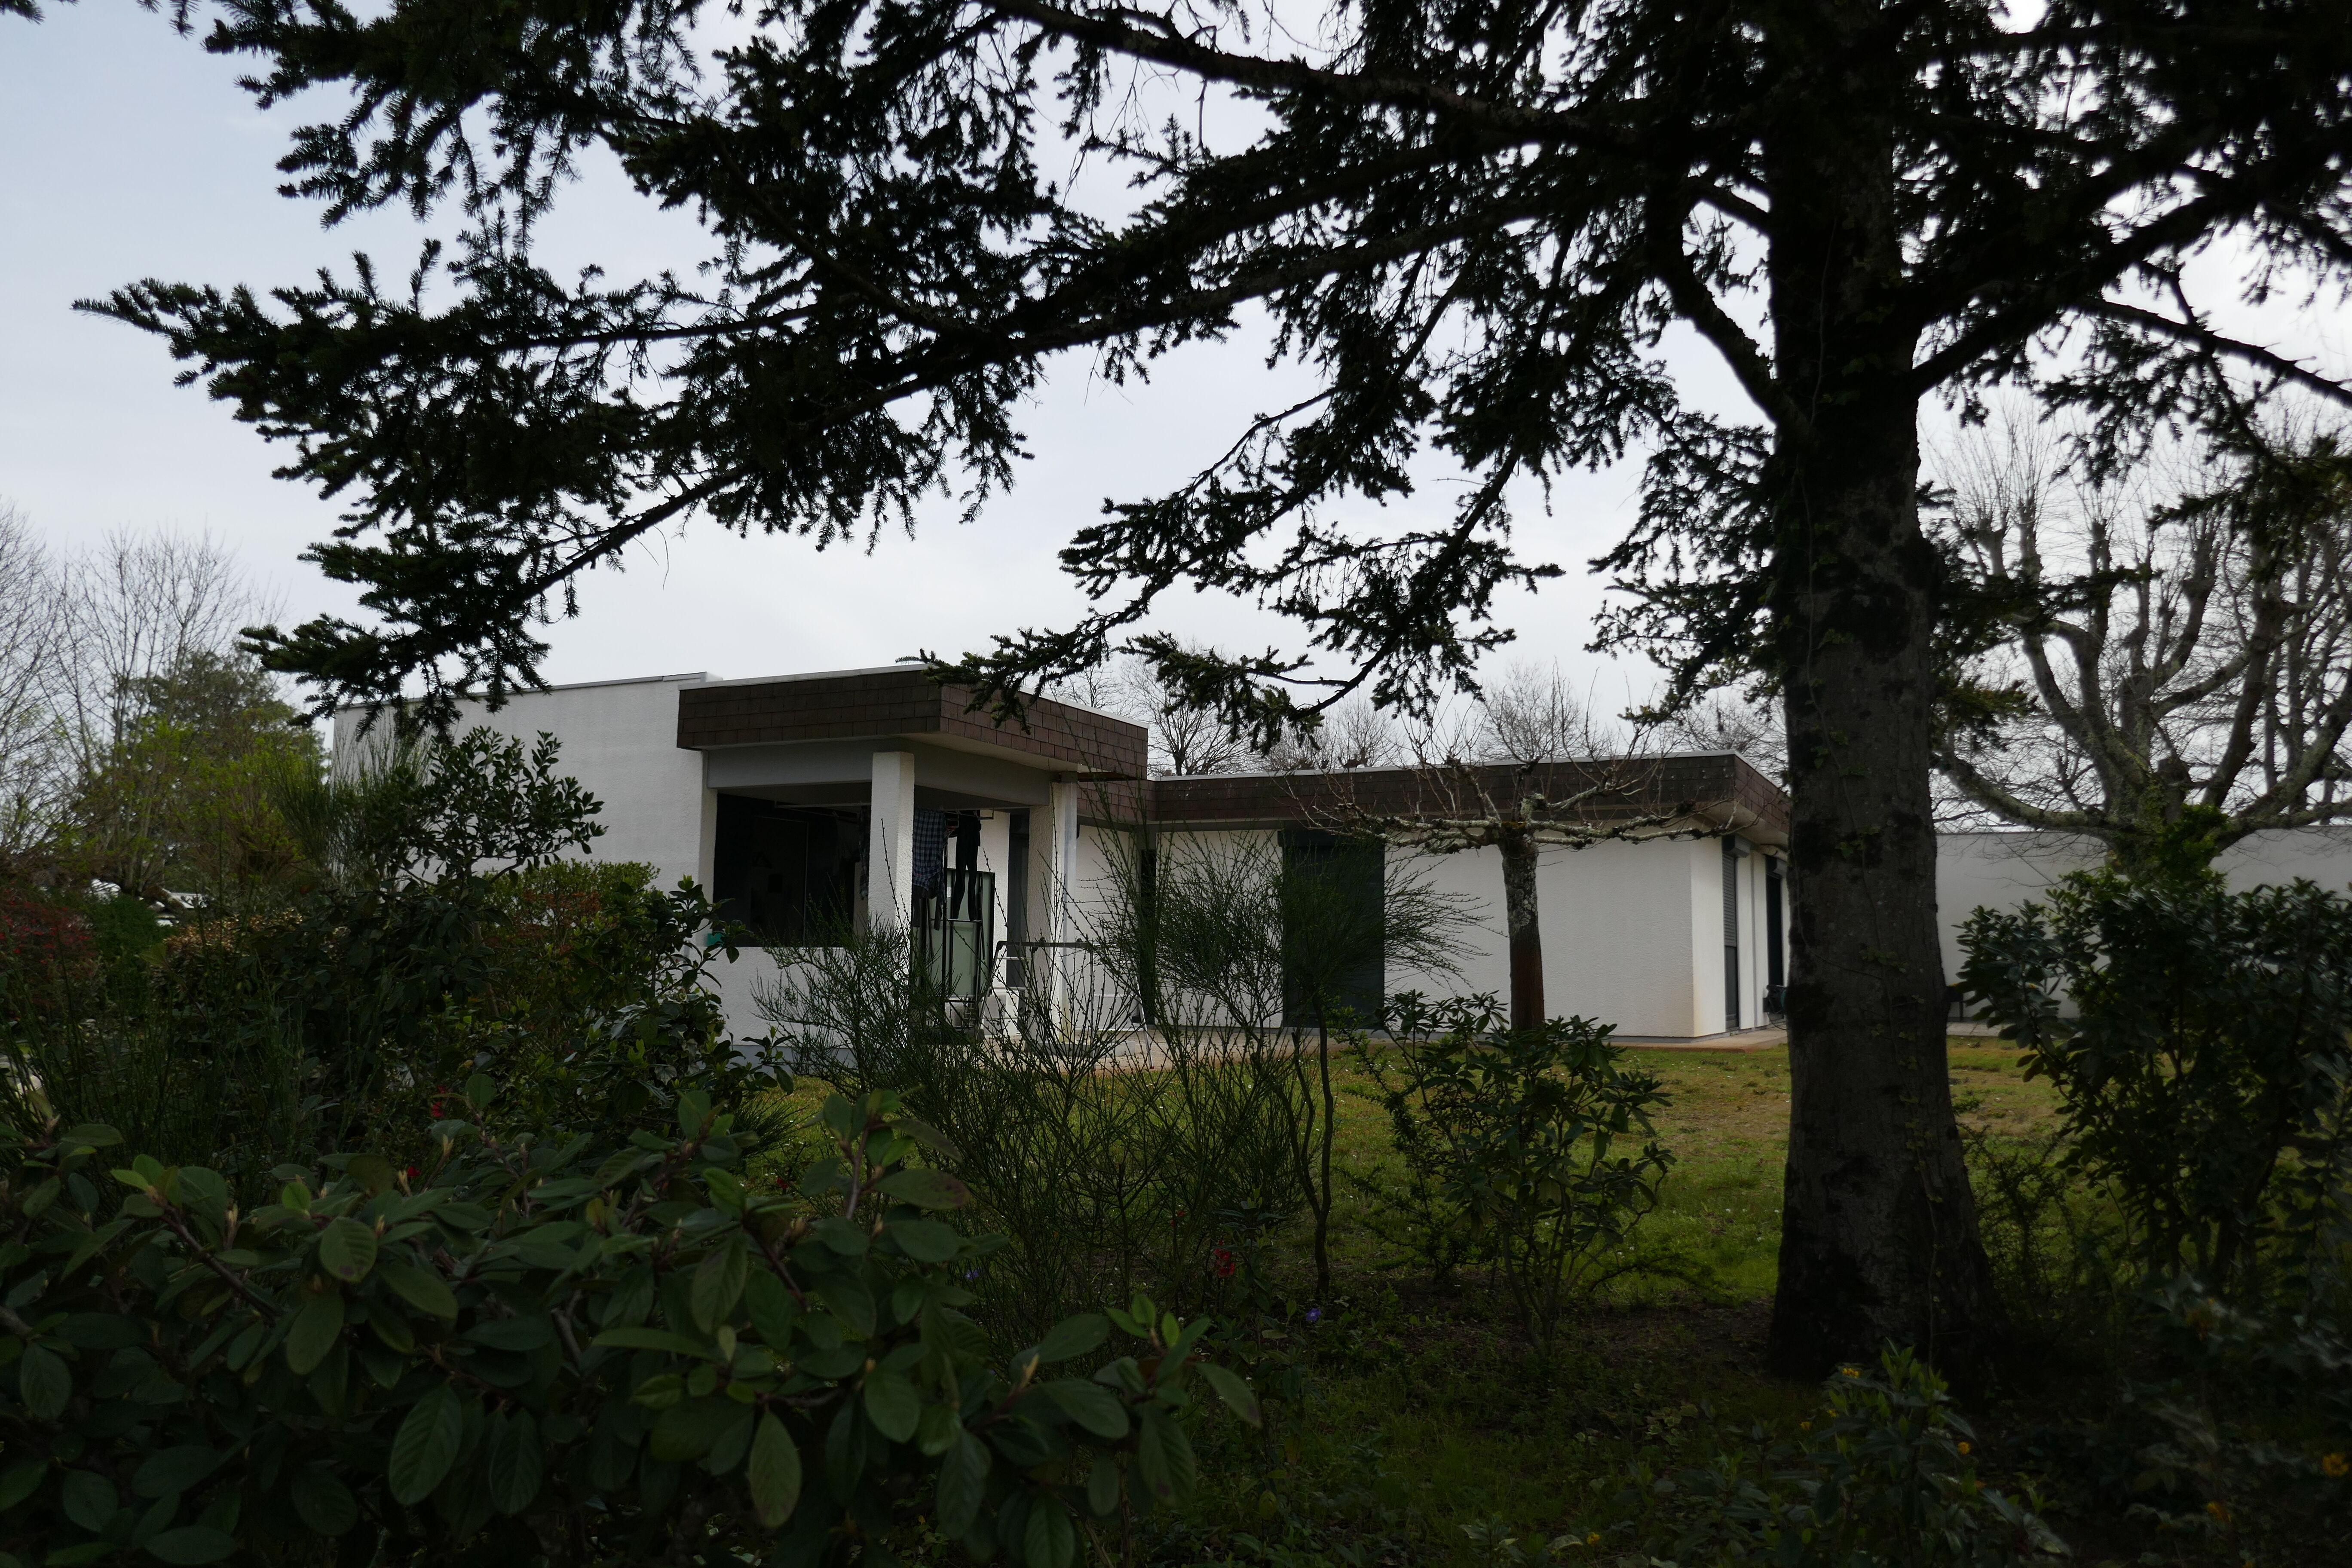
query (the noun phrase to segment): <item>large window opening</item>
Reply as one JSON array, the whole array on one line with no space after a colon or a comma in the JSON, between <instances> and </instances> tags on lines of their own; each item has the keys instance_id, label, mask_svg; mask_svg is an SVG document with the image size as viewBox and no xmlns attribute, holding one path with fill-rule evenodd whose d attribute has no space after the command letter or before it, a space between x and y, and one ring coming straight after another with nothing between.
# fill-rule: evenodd
<instances>
[{"instance_id":1,"label":"large window opening","mask_svg":"<svg viewBox=\"0 0 2352 1568\"><path fill-rule=\"evenodd\" d=\"M721 915L749 929L754 946L806 947L839 941L850 929L866 837L862 813L855 809L786 805L750 796L719 795L712 891Z\"/></svg>"}]
</instances>

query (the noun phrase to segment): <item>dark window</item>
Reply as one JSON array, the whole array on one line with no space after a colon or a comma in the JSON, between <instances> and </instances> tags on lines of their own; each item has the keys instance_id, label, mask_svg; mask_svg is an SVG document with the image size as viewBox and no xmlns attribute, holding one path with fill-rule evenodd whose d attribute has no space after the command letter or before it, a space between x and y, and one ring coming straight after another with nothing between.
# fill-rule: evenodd
<instances>
[{"instance_id":1,"label":"dark window","mask_svg":"<svg viewBox=\"0 0 2352 1568\"><path fill-rule=\"evenodd\" d=\"M750 796L719 795L711 891L724 916L750 929L756 945L790 947L823 944L846 932L852 921L857 870L864 855L864 826L861 813L830 808L788 806Z\"/></svg>"},{"instance_id":2,"label":"dark window","mask_svg":"<svg viewBox=\"0 0 2352 1568\"><path fill-rule=\"evenodd\" d=\"M1776 858L1768 862L1766 888L1766 955L1769 986L1776 988L1785 986L1784 931L1783 898L1784 888L1781 862Z\"/></svg>"},{"instance_id":3,"label":"dark window","mask_svg":"<svg viewBox=\"0 0 2352 1568\"><path fill-rule=\"evenodd\" d=\"M1318 1005L1333 1012L1343 1008L1367 1026L1378 1016L1384 997L1383 852L1378 844L1341 838L1321 830L1290 829L1282 834L1284 858L1285 1026L1311 1027L1318 1020Z\"/></svg>"},{"instance_id":4,"label":"dark window","mask_svg":"<svg viewBox=\"0 0 2352 1568\"><path fill-rule=\"evenodd\" d=\"M1028 933L1028 893L1031 846L1031 814L1024 809L1010 813L1005 874L1006 946L1005 969L1006 984L1016 988L1025 984Z\"/></svg>"}]
</instances>

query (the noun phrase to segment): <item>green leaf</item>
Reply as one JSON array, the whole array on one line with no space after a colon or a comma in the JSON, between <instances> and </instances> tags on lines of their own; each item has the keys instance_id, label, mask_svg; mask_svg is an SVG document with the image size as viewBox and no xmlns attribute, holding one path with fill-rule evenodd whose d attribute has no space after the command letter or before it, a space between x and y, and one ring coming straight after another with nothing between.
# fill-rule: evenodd
<instances>
[{"instance_id":1,"label":"green leaf","mask_svg":"<svg viewBox=\"0 0 2352 1568\"><path fill-rule=\"evenodd\" d=\"M378 1237L371 1226L354 1218L346 1215L331 1221L320 1237L317 1247L320 1267L342 1283L355 1283L364 1278L377 1261Z\"/></svg>"},{"instance_id":2,"label":"green leaf","mask_svg":"<svg viewBox=\"0 0 2352 1568\"><path fill-rule=\"evenodd\" d=\"M917 1447L925 1457L936 1458L953 1447L962 1430L958 1407L944 1402L935 1402L924 1406L917 1428Z\"/></svg>"},{"instance_id":3,"label":"green leaf","mask_svg":"<svg viewBox=\"0 0 2352 1568\"><path fill-rule=\"evenodd\" d=\"M1097 1517L1108 1517L1118 1511L1121 1477L1116 1458L1111 1453L1103 1452L1097 1455L1087 1482L1087 1507Z\"/></svg>"},{"instance_id":4,"label":"green leaf","mask_svg":"<svg viewBox=\"0 0 2352 1568\"><path fill-rule=\"evenodd\" d=\"M496 1096L496 1085L486 1074L477 1073L469 1078L464 1089L464 1099L478 1111L485 1110L493 1102Z\"/></svg>"},{"instance_id":5,"label":"green leaf","mask_svg":"<svg viewBox=\"0 0 2352 1568\"><path fill-rule=\"evenodd\" d=\"M876 1329L876 1309L871 1294L862 1281L849 1274L834 1274L824 1278L815 1284L815 1292L846 1327L862 1336L871 1334Z\"/></svg>"},{"instance_id":6,"label":"green leaf","mask_svg":"<svg viewBox=\"0 0 2352 1568\"><path fill-rule=\"evenodd\" d=\"M411 1506L432 1495L457 1459L463 1433L463 1413L457 1394L446 1383L425 1395L407 1414L394 1438L387 1473L394 1501Z\"/></svg>"},{"instance_id":7,"label":"green leaf","mask_svg":"<svg viewBox=\"0 0 2352 1568\"><path fill-rule=\"evenodd\" d=\"M1075 1532L1070 1517L1057 1500L1043 1496L1032 1500L1024 1539L1025 1568L1069 1568L1075 1549Z\"/></svg>"},{"instance_id":8,"label":"green leaf","mask_svg":"<svg viewBox=\"0 0 2352 1568\"><path fill-rule=\"evenodd\" d=\"M1108 1332L1106 1321L1100 1314L1082 1313L1064 1320L1050 1330L1036 1350L1040 1363L1051 1364L1090 1352L1103 1344Z\"/></svg>"},{"instance_id":9,"label":"green leaf","mask_svg":"<svg viewBox=\"0 0 2352 1568\"><path fill-rule=\"evenodd\" d=\"M1191 1496L1197 1479L1196 1461L1189 1442L1181 1427L1167 1411L1155 1405L1144 1406L1140 1412L1141 1429L1136 1452L1136 1463L1152 1500L1160 1506L1181 1506Z\"/></svg>"},{"instance_id":10,"label":"green leaf","mask_svg":"<svg viewBox=\"0 0 2352 1568\"><path fill-rule=\"evenodd\" d=\"M1063 1378L1044 1384L1042 1392L1075 1423L1097 1436L1110 1440L1123 1439L1129 1433L1129 1422L1125 1406L1102 1385L1074 1378Z\"/></svg>"},{"instance_id":11,"label":"green leaf","mask_svg":"<svg viewBox=\"0 0 2352 1568\"><path fill-rule=\"evenodd\" d=\"M61 1487L61 1508L68 1521L94 1533L102 1531L122 1503L115 1485L104 1477L87 1470L68 1471Z\"/></svg>"},{"instance_id":12,"label":"green leaf","mask_svg":"<svg viewBox=\"0 0 2352 1568\"><path fill-rule=\"evenodd\" d=\"M765 1268L754 1269L746 1283L745 1303L754 1328L769 1348L782 1356L787 1352L793 1321L799 1310L782 1281Z\"/></svg>"},{"instance_id":13,"label":"green leaf","mask_svg":"<svg viewBox=\"0 0 2352 1568\"><path fill-rule=\"evenodd\" d=\"M812 1223L811 1231L813 1237L835 1254L852 1258L861 1256L867 1250L869 1244L868 1233L858 1226L838 1215L826 1215Z\"/></svg>"},{"instance_id":14,"label":"green leaf","mask_svg":"<svg viewBox=\"0 0 2352 1568\"><path fill-rule=\"evenodd\" d=\"M968 1186L959 1179L940 1171L919 1168L904 1168L887 1174L876 1184L874 1189L901 1203L931 1209L957 1208L968 1205L971 1200Z\"/></svg>"},{"instance_id":15,"label":"green leaf","mask_svg":"<svg viewBox=\"0 0 2352 1568\"><path fill-rule=\"evenodd\" d=\"M536 1426L528 1412L518 1411L493 1427L489 1447L488 1476L491 1505L499 1513L510 1516L523 1512L539 1495L542 1475L543 1456Z\"/></svg>"},{"instance_id":16,"label":"green leaf","mask_svg":"<svg viewBox=\"0 0 2352 1568\"><path fill-rule=\"evenodd\" d=\"M898 1373L878 1369L866 1377L864 1387L864 1404L867 1415L877 1429L895 1442L905 1442L912 1437L922 1411L919 1394L913 1384Z\"/></svg>"},{"instance_id":17,"label":"green leaf","mask_svg":"<svg viewBox=\"0 0 2352 1568\"><path fill-rule=\"evenodd\" d=\"M803 1481L800 1455L782 1425L772 1414L761 1415L750 1455L747 1480L760 1524L770 1531L782 1528L796 1506Z\"/></svg>"},{"instance_id":18,"label":"green leaf","mask_svg":"<svg viewBox=\"0 0 2352 1568\"><path fill-rule=\"evenodd\" d=\"M965 1537L978 1520L992 1461L988 1448L967 1430L961 1433L959 1440L942 1458L937 1489L937 1510L940 1529L952 1538Z\"/></svg>"},{"instance_id":19,"label":"green leaf","mask_svg":"<svg viewBox=\"0 0 2352 1568\"><path fill-rule=\"evenodd\" d=\"M308 1375L323 1361L339 1338L344 1321L344 1304L340 1291L331 1289L313 1298L297 1312L283 1345L289 1367L299 1375Z\"/></svg>"},{"instance_id":20,"label":"green leaf","mask_svg":"<svg viewBox=\"0 0 2352 1568\"><path fill-rule=\"evenodd\" d=\"M213 1473L226 1457L208 1447L195 1445L169 1447L151 1455L135 1471L131 1482L133 1493L141 1498L158 1499L170 1494L189 1490Z\"/></svg>"},{"instance_id":21,"label":"green leaf","mask_svg":"<svg viewBox=\"0 0 2352 1568\"><path fill-rule=\"evenodd\" d=\"M47 1463L41 1459L26 1459L10 1466L0 1473L0 1513L11 1510L39 1487L47 1473Z\"/></svg>"},{"instance_id":22,"label":"green leaf","mask_svg":"<svg viewBox=\"0 0 2352 1568\"><path fill-rule=\"evenodd\" d=\"M961 1148L926 1122L917 1118L900 1113L890 1118L893 1131L913 1139L951 1163L963 1156Z\"/></svg>"},{"instance_id":23,"label":"green leaf","mask_svg":"<svg viewBox=\"0 0 2352 1568\"><path fill-rule=\"evenodd\" d=\"M754 1413L751 1407L722 1396L687 1400L662 1412L656 1421L648 1444L650 1454L657 1461L677 1463L698 1458L709 1452L737 1422L750 1422Z\"/></svg>"},{"instance_id":24,"label":"green leaf","mask_svg":"<svg viewBox=\"0 0 2352 1568\"><path fill-rule=\"evenodd\" d=\"M705 1257L697 1267L691 1280L689 1305L695 1324L709 1332L729 1318L743 1291L750 1271L748 1250L740 1237Z\"/></svg>"},{"instance_id":25,"label":"green leaf","mask_svg":"<svg viewBox=\"0 0 2352 1568\"><path fill-rule=\"evenodd\" d=\"M375 1276L416 1310L446 1321L454 1321L458 1313L458 1302L446 1283L432 1271L392 1252L381 1256L374 1269Z\"/></svg>"},{"instance_id":26,"label":"green leaf","mask_svg":"<svg viewBox=\"0 0 2352 1568\"><path fill-rule=\"evenodd\" d=\"M330 1470L308 1467L296 1474L290 1490L296 1512L309 1529L329 1539L345 1534L357 1523L358 1503L348 1487Z\"/></svg>"},{"instance_id":27,"label":"green leaf","mask_svg":"<svg viewBox=\"0 0 2352 1568\"><path fill-rule=\"evenodd\" d=\"M892 1222L886 1226L886 1232L906 1256L919 1263L938 1264L950 1261L958 1256L962 1245L962 1237L948 1226L934 1220L915 1219Z\"/></svg>"},{"instance_id":28,"label":"green leaf","mask_svg":"<svg viewBox=\"0 0 2352 1568\"><path fill-rule=\"evenodd\" d=\"M530 1316L477 1321L463 1336L467 1341L498 1350L522 1352L537 1350L553 1342L555 1335L551 1321L544 1316L534 1314Z\"/></svg>"},{"instance_id":29,"label":"green leaf","mask_svg":"<svg viewBox=\"0 0 2352 1568\"><path fill-rule=\"evenodd\" d=\"M715 1346L670 1331L638 1326L625 1326L607 1330L597 1335L592 1342L596 1347L661 1351L713 1361L719 1359Z\"/></svg>"},{"instance_id":30,"label":"green leaf","mask_svg":"<svg viewBox=\"0 0 2352 1568\"><path fill-rule=\"evenodd\" d=\"M1263 1413L1259 1400L1245 1380L1229 1369L1213 1363L1197 1363L1199 1370L1221 1400L1239 1416L1253 1426L1263 1426Z\"/></svg>"},{"instance_id":31,"label":"green leaf","mask_svg":"<svg viewBox=\"0 0 2352 1568\"><path fill-rule=\"evenodd\" d=\"M76 1313L68 1316L58 1330L58 1335L79 1349L114 1351L146 1345L151 1338L145 1326L133 1318L113 1313Z\"/></svg>"},{"instance_id":32,"label":"green leaf","mask_svg":"<svg viewBox=\"0 0 2352 1568\"><path fill-rule=\"evenodd\" d=\"M191 1525L161 1531L143 1543L148 1553L165 1563L175 1564L204 1564L221 1561L236 1549L234 1539L223 1531L202 1525Z\"/></svg>"},{"instance_id":33,"label":"green leaf","mask_svg":"<svg viewBox=\"0 0 2352 1568\"><path fill-rule=\"evenodd\" d=\"M65 1362L51 1350L37 1344L26 1348L18 1363L18 1389L21 1401L35 1418L46 1421L57 1419L64 1410L72 1392L72 1375Z\"/></svg>"},{"instance_id":34,"label":"green leaf","mask_svg":"<svg viewBox=\"0 0 2352 1568\"><path fill-rule=\"evenodd\" d=\"M390 1163L381 1155L363 1153L350 1158L345 1168L347 1173L370 1196L376 1196L393 1189L396 1184L395 1173Z\"/></svg>"},{"instance_id":35,"label":"green leaf","mask_svg":"<svg viewBox=\"0 0 2352 1568\"><path fill-rule=\"evenodd\" d=\"M69 1149L93 1149L118 1146L123 1142L122 1134L110 1126L92 1123L77 1125L62 1134L59 1140L61 1145Z\"/></svg>"}]
</instances>

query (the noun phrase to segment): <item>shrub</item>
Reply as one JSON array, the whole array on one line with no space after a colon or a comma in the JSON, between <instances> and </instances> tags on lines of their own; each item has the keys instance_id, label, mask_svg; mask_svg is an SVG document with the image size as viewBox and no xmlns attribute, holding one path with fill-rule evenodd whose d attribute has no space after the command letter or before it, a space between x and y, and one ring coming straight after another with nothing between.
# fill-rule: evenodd
<instances>
[{"instance_id":1,"label":"shrub","mask_svg":"<svg viewBox=\"0 0 2352 1568\"><path fill-rule=\"evenodd\" d=\"M80 910L22 887L0 886L0 1025L29 1026L37 1020L54 1018L69 1010L68 996L89 984L99 975L100 961L89 922Z\"/></svg>"},{"instance_id":2,"label":"shrub","mask_svg":"<svg viewBox=\"0 0 2352 1568\"><path fill-rule=\"evenodd\" d=\"M1507 1031L1494 997L1482 996L1432 1005L1410 992L1396 997L1389 1022L1396 1043L1391 1053L1364 1053L1406 1170L1407 1184L1393 1208L1422 1238L1416 1244L1426 1257L1445 1258L1444 1231L1465 1237L1472 1255L1499 1269L1529 1335L1548 1352L1568 1306L1624 1267L1612 1258L1657 1201L1658 1186L1675 1158L1655 1138L1651 1116L1668 1102L1656 1075L1625 1069L1609 1026L1580 1018L1549 1020L1541 1030Z\"/></svg>"},{"instance_id":3,"label":"shrub","mask_svg":"<svg viewBox=\"0 0 2352 1568\"><path fill-rule=\"evenodd\" d=\"M2042 902L2012 911L1978 910L1965 925L1963 984L2030 1056L2029 1075L2049 1078L2057 1089L2072 1168L2112 1187L2147 1270L2159 1278L2187 1268L2227 1291L2258 1295L2268 1261L2302 1270L2337 1207L2352 1146L2352 902L2305 881L2232 894L2212 872L2179 871L2135 880L2107 871L2072 876Z\"/></svg>"},{"instance_id":4,"label":"shrub","mask_svg":"<svg viewBox=\"0 0 2352 1568\"><path fill-rule=\"evenodd\" d=\"M2212 1296L2189 1277L2169 1280L2144 1300L2174 1376L2128 1384L2094 1441L2109 1455L2108 1470L2126 1479L2116 1500L2170 1540L2204 1541L2222 1550L2228 1562L2319 1562L2339 1553L2352 1523L2352 1340L2324 1312L2249 1310Z\"/></svg>"},{"instance_id":5,"label":"shrub","mask_svg":"<svg viewBox=\"0 0 2352 1568\"><path fill-rule=\"evenodd\" d=\"M1294 1064L1265 1053L1175 1048L1159 1053L1160 1071L1124 1070L1139 1066L1126 998L1070 962L1058 1004L1046 964L1033 964L1024 989L997 1018L966 1016L927 984L902 933L842 933L829 946L791 953L780 983L762 993L762 1011L782 1032L785 1060L854 1094L888 1089L946 1138L937 1160L973 1193L972 1222L1004 1232L1008 1243L984 1263L974 1313L1008 1334L1033 1333L1080 1304L1142 1290L1184 1310L1197 1310L1213 1286L1224 1213L1271 1203L1284 1218L1297 1211L1291 1143L1281 1135L1297 1106Z\"/></svg>"},{"instance_id":6,"label":"shrub","mask_svg":"<svg viewBox=\"0 0 2352 1568\"><path fill-rule=\"evenodd\" d=\"M639 1134L618 1151L486 1134L487 1079L469 1085L427 1168L402 1173L375 1154L339 1154L284 1175L278 1202L241 1214L217 1173L135 1158L108 1176L99 1152L119 1142L109 1128L49 1129L0 1193L0 1286L8 1305L0 1371L0 1568L111 1561L458 1563L751 1561L812 1565L864 1552L887 1564L921 1519L965 1552L1029 1568L1067 1568L1139 1513L1185 1498L1196 1467L1181 1422L1194 1370L1245 1419L1257 1412L1244 1383L1194 1353L1207 1323L1181 1324L1143 1301L1109 1317L1137 1345L1086 1378L1047 1372L1101 1346L1110 1326L1098 1315L1066 1320L999 1372L968 1318L963 1276L995 1246L930 1217L965 1201L960 1183L909 1163L931 1135L886 1095L824 1108L833 1153L788 1190L748 1184L729 1118L691 1090L679 1096L675 1135ZM110 1217L101 1190L131 1189Z\"/></svg>"},{"instance_id":7,"label":"shrub","mask_svg":"<svg viewBox=\"0 0 2352 1568\"><path fill-rule=\"evenodd\" d=\"M1803 1423L1794 1440L1777 1440L1759 1427L1734 1438L1707 1463L1668 1475L1636 1465L1615 1497L1616 1521L1584 1532L1587 1546L1602 1548L1601 1560L1659 1568L1763 1562L1783 1568L1994 1568L2065 1554L2066 1549L2028 1505L1982 1483L1975 1469L1973 1431L1954 1410L1941 1378L1907 1351L1889 1348L1876 1370L1843 1366L1828 1380L1822 1419Z\"/></svg>"}]
</instances>

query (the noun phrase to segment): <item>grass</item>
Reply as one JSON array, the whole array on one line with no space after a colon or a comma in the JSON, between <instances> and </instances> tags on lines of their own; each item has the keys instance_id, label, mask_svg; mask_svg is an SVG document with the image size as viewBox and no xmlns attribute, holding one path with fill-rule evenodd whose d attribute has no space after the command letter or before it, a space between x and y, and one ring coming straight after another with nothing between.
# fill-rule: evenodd
<instances>
[{"instance_id":1,"label":"grass","mask_svg":"<svg viewBox=\"0 0 2352 1568\"><path fill-rule=\"evenodd\" d=\"M1817 1410L1818 1390L1771 1377L1762 1365L1776 1266L1790 1086L1785 1049L1746 1052L1630 1048L1628 1063L1657 1073L1672 1096L1657 1129L1678 1160L1633 1245L1634 1268L1585 1310L1553 1363L1539 1365L1499 1295L1475 1276L1442 1289L1396 1257L1343 1181L1332 1231L1336 1279L1329 1300L1315 1300L1304 1231L1284 1237L1273 1269L1276 1295L1286 1298L1288 1339L1259 1380L1262 1392L1278 1392L1286 1362L1297 1370L1294 1397L1270 1399L1267 1431L1255 1435L1228 1420L1203 1422L1200 1500L1159 1550L1162 1561L1431 1564L1495 1568L1508 1557L1469 1533L1498 1528L1522 1541L1580 1535L1607 1510L1607 1497L1628 1461L1674 1447L1716 1423L1793 1425ZM2024 1079L2014 1049L1956 1038L1949 1056L1954 1090L1970 1117L2003 1137L2032 1133L2052 1114L2048 1086ZM1342 1069L1335 1152L1341 1171L1370 1175L1394 1164L1387 1119L1365 1074ZM796 1094L814 1109L822 1088L806 1084Z\"/></svg>"},{"instance_id":2,"label":"grass","mask_svg":"<svg viewBox=\"0 0 2352 1568\"><path fill-rule=\"evenodd\" d=\"M1311 1366L1305 1398L1276 1405L1273 1428L1261 1442L1230 1430L1204 1463L1203 1502L1190 1525L1203 1556L1325 1557L1360 1563L1485 1564L1507 1558L1469 1533L1499 1526L1521 1541L1577 1537L1601 1516L1622 1467L1643 1452L1672 1447L1704 1424L1791 1424L1814 1413L1817 1390L1769 1376L1761 1363L1775 1274L1790 1085L1786 1053L1633 1049L1630 1060L1664 1079L1673 1099L1657 1129L1678 1160L1634 1243L1639 1267L1584 1312L1556 1365L1538 1366L1501 1302L1475 1278L1449 1294L1386 1262L1389 1250L1346 1199L1335 1227L1338 1296L1321 1322L1306 1329ZM2013 1049L1954 1040L1951 1059L1955 1093L1999 1134L2024 1134L2050 1116L2047 1087L2023 1078ZM1364 1173L1390 1162L1386 1120L1360 1075L1348 1075L1337 1143L1342 1165Z\"/></svg>"}]
</instances>

